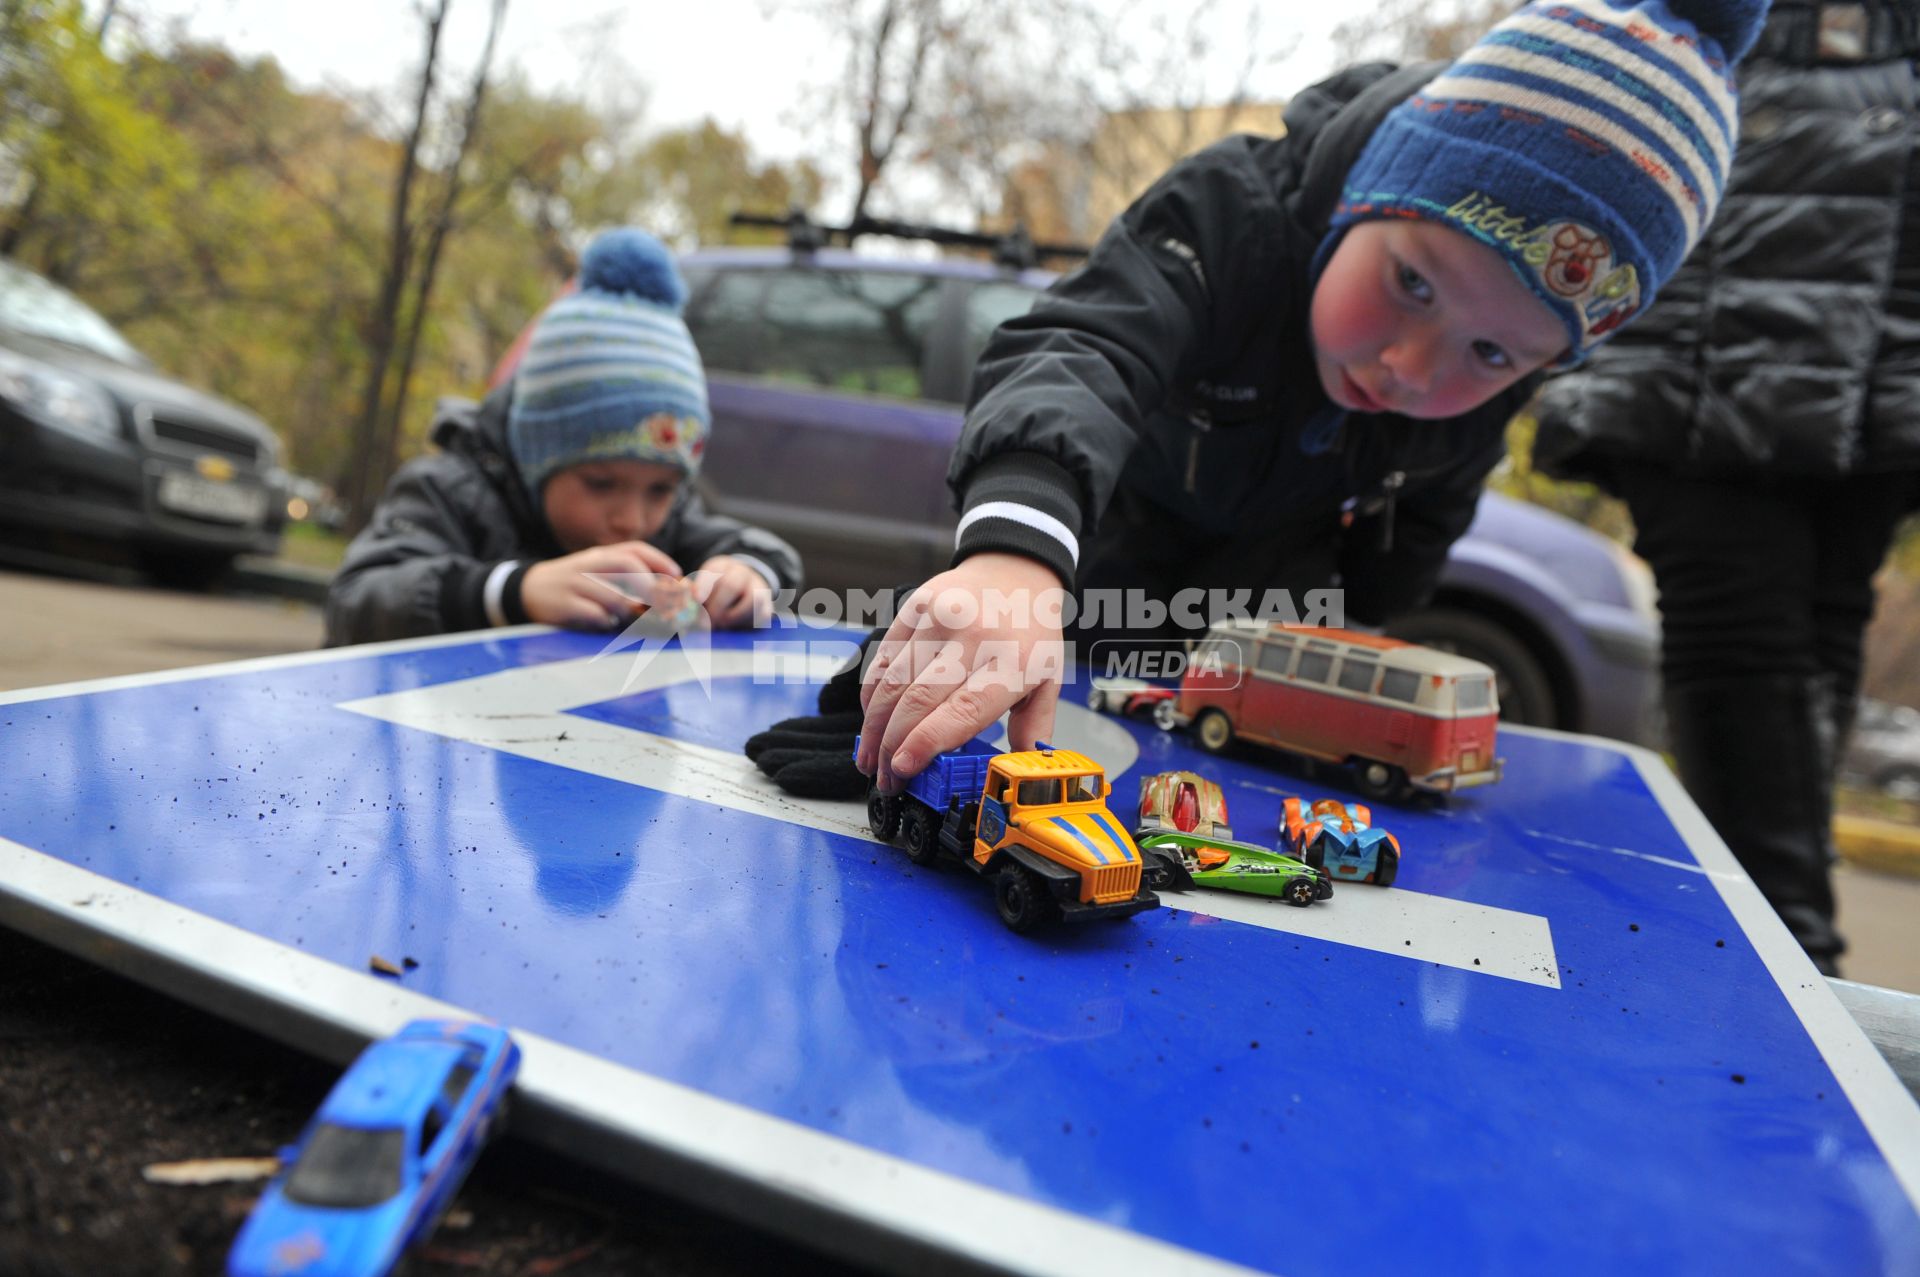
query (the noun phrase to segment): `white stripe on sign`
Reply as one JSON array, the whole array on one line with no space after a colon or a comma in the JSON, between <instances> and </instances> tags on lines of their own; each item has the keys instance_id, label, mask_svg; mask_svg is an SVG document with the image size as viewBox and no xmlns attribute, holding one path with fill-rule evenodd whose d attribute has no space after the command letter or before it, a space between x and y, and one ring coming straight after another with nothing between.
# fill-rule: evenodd
<instances>
[{"instance_id":1,"label":"white stripe on sign","mask_svg":"<svg viewBox=\"0 0 1920 1277\"><path fill-rule=\"evenodd\" d=\"M1335 943L1559 989L1558 966L1549 923L1545 917L1405 890L1340 882L1332 899L1302 908L1267 898L1201 890L1162 892L1162 902L1169 907Z\"/></svg>"},{"instance_id":2,"label":"white stripe on sign","mask_svg":"<svg viewBox=\"0 0 1920 1277\"><path fill-rule=\"evenodd\" d=\"M693 660L676 647L653 652L645 662L597 657L551 663L343 703L338 707L384 721L589 774L826 832L869 839L863 808L849 802L792 798L776 789L744 755L570 714L569 710L704 678L771 677L768 661L748 650L695 651ZM1165 903L1180 910L1275 931L1553 988L1561 987L1550 925L1545 917L1405 890L1348 884L1331 900L1303 908L1273 900L1216 892L1167 893ZM1060 704L1053 743L1066 749L1082 749L1081 735L1111 748L1102 731L1114 725L1078 705ZM822 681L844 664L847 652L830 651L779 665L780 677Z\"/></svg>"},{"instance_id":3,"label":"white stripe on sign","mask_svg":"<svg viewBox=\"0 0 1920 1277\"><path fill-rule=\"evenodd\" d=\"M587 658L513 669L465 680L343 703L339 708L465 742L594 775L832 833L868 836L863 808L841 801L795 799L780 792L738 750L723 750L566 713L570 710L696 680L696 670L680 646L653 652L649 660ZM698 654L706 678L754 676L754 654L730 650ZM844 663L844 656L818 655L808 658L804 675L822 682ZM792 664L782 663L782 677L799 677Z\"/></svg>"}]
</instances>

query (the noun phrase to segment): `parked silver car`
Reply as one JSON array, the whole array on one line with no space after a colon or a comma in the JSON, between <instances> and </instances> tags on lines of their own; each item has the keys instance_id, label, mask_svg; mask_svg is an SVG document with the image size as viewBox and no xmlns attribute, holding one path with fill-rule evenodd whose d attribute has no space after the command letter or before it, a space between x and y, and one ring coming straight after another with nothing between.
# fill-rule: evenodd
<instances>
[{"instance_id":1,"label":"parked silver car","mask_svg":"<svg viewBox=\"0 0 1920 1277\"><path fill-rule=\"evenodd\" d=\"M1879 789L1893 798L1920 803L1920 709L1872 700L1862 700L1853 736L1841 765L1842 778L1852 783Z\"/></svg>"},{"instance_id":2,"label":"parked silver car","mask_svg":"<svg viewBox=\"0 0 1920 1277\"><path fill-rule=\"evenodd\" d=\"M125 546L152 572L175 584L198 584L218 576L238 554L275 554L287 512L279 439L260 419L237 405L189 386L158 369L97 314L57 285L13 263L0 260L0 530L40 547L66 539Z\"/></svg>"}]
</instances>

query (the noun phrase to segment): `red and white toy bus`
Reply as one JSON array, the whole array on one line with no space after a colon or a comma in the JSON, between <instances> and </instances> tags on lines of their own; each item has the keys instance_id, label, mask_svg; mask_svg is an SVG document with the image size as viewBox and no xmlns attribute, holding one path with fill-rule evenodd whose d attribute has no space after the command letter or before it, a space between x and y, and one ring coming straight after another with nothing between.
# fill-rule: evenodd
<instances>
[{"instance_id":1,"label":"red and white toy bus","mask_svg":"<svg viewBox=\"0 0 1920 1277\"><path fill-rule=\"evenodd\" d=\"M1502 762L1494 755L1498 708L1493 670L1477 661L1398 640L1346 631L1235 621L1215 625L1194 654L1169 717L1174 726L1190 725L1203 748L1217 753L1239 738L1318 759L1353 765L1358 788L1373 797L1390 797L1411 788L1442 793L1499 780Z\"/></svg>"}]
</instances>

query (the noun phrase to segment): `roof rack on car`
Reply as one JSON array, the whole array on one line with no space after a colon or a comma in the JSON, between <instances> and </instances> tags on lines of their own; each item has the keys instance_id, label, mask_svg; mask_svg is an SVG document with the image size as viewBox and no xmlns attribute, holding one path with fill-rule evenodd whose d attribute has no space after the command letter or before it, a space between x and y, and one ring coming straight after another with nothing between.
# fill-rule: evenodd
<instances>
[{"instance_id":1,"label":"roof rack on car","mask_svg":"<svg viewBox=\"0 0 1920 1277\"><path fill-rule=\"evenodd\" d=\"M795 209L782 216L735 212L729 221L735 226L786 230L789 247L798 252L810 252L836 243L849 246L861 235L879 235L989 251L997 265L1017 270L1034 268L1043 258L1084 259L1090 250L1082 245L1034 242L1023 223L1004 234L969 232L860 215L841 228L814 223L802 210Z\"/></svg>"}]
</instances>

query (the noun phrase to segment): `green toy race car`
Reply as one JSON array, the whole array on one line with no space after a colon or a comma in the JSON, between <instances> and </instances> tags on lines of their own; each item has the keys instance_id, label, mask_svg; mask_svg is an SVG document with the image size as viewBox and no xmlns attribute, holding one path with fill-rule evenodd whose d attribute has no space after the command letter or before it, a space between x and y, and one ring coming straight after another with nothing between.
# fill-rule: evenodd
<instances>
[{"instance_id":1,"label":"green toy race car","mask_svg":"<svg viewBox=\"0 0 1920 1277\"><path fill-rule=\"evenodd\" d=\"M1176 831L1145 833L1136 840L1144 862L1146 885L1157 891L1201 887L1280 898L1299 907L1330 898L1334 889L1329 875L1294 857L1252 844Z\"/></svg>"}]
</instances>

